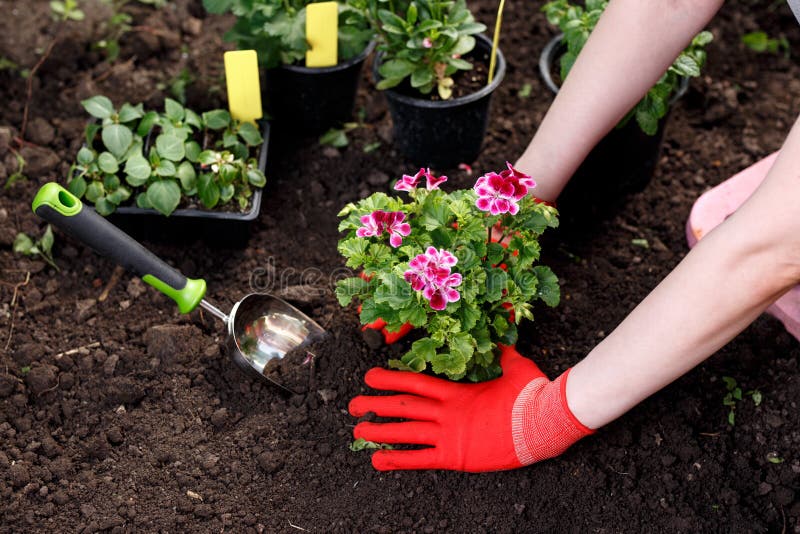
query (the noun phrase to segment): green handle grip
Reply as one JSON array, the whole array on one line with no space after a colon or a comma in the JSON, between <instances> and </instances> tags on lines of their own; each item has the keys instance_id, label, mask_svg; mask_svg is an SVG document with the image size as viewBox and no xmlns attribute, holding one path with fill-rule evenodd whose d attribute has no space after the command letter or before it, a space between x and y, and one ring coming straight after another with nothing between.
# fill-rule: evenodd
<instances>
[{"instance_id":1,"label":"green handle grip","mask_svg":"<svg viewBox=\"0 0 800 534\"><path fill-rule=\"evenodd\" d=\"M174 300L183 314L193 310L205 296L206 282L201 279L189 279L171 267L121 230L90 208L86 208L77 197L56 183L48 183L41 187L34 199L32 206L34 213L73 237L89 246L101 255L107 257L143 279L147 283Z\"/></svg>"}]
</instances>

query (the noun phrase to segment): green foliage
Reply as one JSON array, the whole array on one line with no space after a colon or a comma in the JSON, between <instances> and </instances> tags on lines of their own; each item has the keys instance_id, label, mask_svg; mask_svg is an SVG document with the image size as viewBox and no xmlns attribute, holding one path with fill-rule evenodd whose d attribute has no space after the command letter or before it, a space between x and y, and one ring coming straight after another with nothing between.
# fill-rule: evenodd
<instances>
[{"instance_id":1,"label":"green foliage","mask_svg":"<svg viewBox=\"0 0 800 534\"><path fill-rule=\"evenodd\" d=\"M623 119L618 126L624 126L630 119L635 118L642 131L649 135L655 135L658 129L659 121L667 114L670 98L678 89L683 78L688 77L698 77L706 60L705 48L713 39L713 35L706 30L698 34L644 97ZM574 63L607 5L609 0L586 0L585 7L571 4L568 0L552 0L542 7L550 23L556 26L563 32L566 51L560 61L562 79L566 78Z\"/></svg>"},{"instance_id":2,"label":"green foliage","mask_svg":"<svg viewBox=\"0 0 800 534\"><path fill-rule=\"evenodd\" d=\"M557 277L547 266L538 264L540 248L538 242L543 231L558 226L557 210L534 201L529 194L521 200L519 213L492 216L476 207L476 194L472 189L449 192L420 188L410 191L409 200L378 193L344 207L339 214L342 220L338 229L345 233L338 246L347 266L361 271L362 275L341 280L337 283L336 296L343 307L354 299L362 304L360 319L363 325L383 318L389 331L397 331L407 322L424 331L425 336L412 343L410 350L399 358L389 361L389 367L417 372L428 369L454 380L465 378L472 381L488 380L500 375L497 343L512 344L516 342L518 324L524 319L533 320L532 303L538 300L551 307L559 304L560 290ZM445 248L458 258L452 272L462 274L459 300L447 304L444 310L434 311L420 291L414 291L404 277L410 261L429 247ZM362 225L360 218L375 211L402 212L411 229L398 248L389 247L385 239L357 237L356 232ZM488 241L490 227L502 228L502 236L495 235L497 242L507 238L507 247Z\"/></svg>"},{"instance_id":3,"label":"green foliage","mask_svg":"<svg viewBox=\"0 0 800 534\"><path fill-rule=\"evenodd\" d=\"M81 102L87 112L97 120L87 126L85 134L86 144L79 151L70 173L69 191L93 203L98 214L107 215L133 197L137 206L154 209L165 215L171 214L185 197L195 197L208 209L235 201L243 212L247 207L254 187L263 187L267 181L251 154L264 141L255 125L234 120L226 110L212 110L200 115L167 97L163 112L145 111L142 105L123 104L117 111L108 97L98 95ZM217 139L214 144L204 148L201 144L212 138ZM145 137L150 137L149 150L145 151Z\"/></svg>"},{"instance_id":4,"label":"green foliage","mask_svg":"<svg viewBox=\"0 0 800 534\"><path fill-rule=\"evenodd\" d=\"M259 62L268 69L283 64L289 65L303 62L308 46L305 34L305 20L306 6L317 0L203 0L203 5L208 12L218 14L230 12L237 17L235 25L225 35L225 40L236 42L238 49L253 49L257 51ZM348 60L364 51L372 36L362 11L354 8L349 0L338 4L338 55L340 60Z\"/></svg>"},{"instance_id":5,"label":"green foliage","mask_svg":"<svg viewBox=\"0 0 800 534\"><path fill-rule=\"evenodd\" d=\"M51 14L54 19L60 21L66 21L71 20L76 21L80 21L85 18L85 14L79 8L78 0L52 0L50 3Z\"/></svg>"},{"instance_id":6,"label":"green foliage","mask_svg":"<svg viewBox=\"0 0 800 534\"><path fill-rule=\"evenodd\" d=\"M722 402L724 406L729 407L728 422L733 427L735 423L735 410L737 403L743 400L743 395L750 396L753 402L756 407L760 405L763 399L762 394L758 389L750 390L744 393L734 378L727 376L723 376L722 379L725 384L726 392Z\"/></svg>"},{"instance_id":7,"label":"green foliage","mask_svg":"<svg viewBox=\"0 0 800 534\"><path fill-rule=\"evenodd\" d=\"M781 34L776 38L769 37L767 33L763 31L755 31L743 35L741 39L743 44L753 51L759 53L779 54L782 51L787 58L790 54L790 48L788 40L785 35Z\"/></svg>"},{"instance_id":8,"label":"green foliage","mask_svg":"<svg viewBox=\"0 0 800 534\"><path fill-rule=\"evenodd\" d=\"M39 256L46 262L57 270L59 270L53 258L52 252L52 248L54 244L54 237L51 226L47 225L42 237L36 240L22 232L18 233L13 244L13 248L14 252L28 256Z\"/></svg>"},{"instance_id":9,"label":"green foliage","mask_svg":"<svg viewBox=\"0 0 800 534\"><path fill-rule=\"evenodd\" d=\"M341 128L331 128L322 135L319 139L319 144L330 146L337 148L342 148L349 145L349 141L347 133L356 129L361 125L356 122L348 122L343 124Z\"/></svg>"},{"instance_id":10,"label":"green foliage","mask_svg":"<svg viewBox=\"0 0 800 534\"><path fill-rule=\"evenodd\" d=\"M4 189L8 189L18 182L27 180L27 177L24 173L24 169L26 162L24 158L18 151L12 150L13 155L14 155L17 162L17 170L8 177L4 186Z\"/></svg>"},{"instance_id":11,"label":"green foliage","mask_svg":"<svg viewBox=\"0 0 800 534\"><path fill-rule=\"evenodd\" d=\"M472 69L472 63L462 57L472 51L475 45L474 35L484 31L486 26L475 21L464 0L351 0L365 14L379 41L379 50L383 51L382 62L379 71L382 78L377 85L379 90L393 87L408 79L411 86L423 94L429 94L435 87L443 100L451 98L454 84L452 75L458 71Z\"/></svg>"},{"instance_id":12,"label":"green foliage","mask_svg":"<svg viewBox=\"0 0 800 534\"><path fill-rule=\"evenodd\" d=\"M358 438L349 445L349 449L354 452L357 452L365 450L381 449L385 449L389 450L394 448L391 444L379 443L368 441L363 438Z\"/></svg>"}]
</instances>

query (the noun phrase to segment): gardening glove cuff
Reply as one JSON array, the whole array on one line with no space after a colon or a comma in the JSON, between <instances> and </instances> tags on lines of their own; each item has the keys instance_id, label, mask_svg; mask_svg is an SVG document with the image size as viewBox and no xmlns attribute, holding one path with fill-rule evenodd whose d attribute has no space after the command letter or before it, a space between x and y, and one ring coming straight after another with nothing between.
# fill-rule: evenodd
<instances>
[{"instance_id":1,"label":"gardening glove cuff","mask_svg":"<svg viewBox=\"0 0 800 534\"><path fill-rule=\"evenodd\" d=\"M527 465L560 455L570 446L580 439L595 432L578 421L569 408L566 397L566 386L569 370L553 381L541 377L533 380L522 389L513 405L512 414L512 437L515 451L521 464Z\"/></svg>"}]
</instances>

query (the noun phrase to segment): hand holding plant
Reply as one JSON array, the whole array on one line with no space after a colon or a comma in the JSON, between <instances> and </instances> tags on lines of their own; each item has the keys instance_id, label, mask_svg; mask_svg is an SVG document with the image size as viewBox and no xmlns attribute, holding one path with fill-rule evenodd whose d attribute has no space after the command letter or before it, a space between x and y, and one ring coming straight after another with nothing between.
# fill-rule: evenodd
<instances>
[{"instance_id":1,"label":"hand holding plant","mask_svg":"<svg viewBox=\"0 0 800 534\"><path fill-rule=\"evenodd\" d=\"M501 373L496 353L497 344L514 345L517 337L516 325L524 318L533 320L532 301L540 299L550 306L558 305L560 295L557 278L547 266L536 265L540 251L538 240L546 228L558 226L556 209L538 202L530 193L536 182L507 163L507 169L497 173L491 172L479 178L473 189L447 193L438 187L448 178L434 176L427 168L401 178L394 189L407 193L410 202L378 192L357 203L349 204L338 214L344 218L339 228L348 234L339 242L339 250L347 259L347 267L363 270L362 276L341 280L335 288L340 304L346 307L354 297L362 302L361 323L368 324L380 318L386 321L388 331L398 331L406 322L424 329L428 335L414 342L410 351L400 359L388 362L391 368L420 372L428 368L453 380L464 378L481 381L496 377ZM503 235L496 241L492 236L493 228Z\"/></svg>"}]
</instances>

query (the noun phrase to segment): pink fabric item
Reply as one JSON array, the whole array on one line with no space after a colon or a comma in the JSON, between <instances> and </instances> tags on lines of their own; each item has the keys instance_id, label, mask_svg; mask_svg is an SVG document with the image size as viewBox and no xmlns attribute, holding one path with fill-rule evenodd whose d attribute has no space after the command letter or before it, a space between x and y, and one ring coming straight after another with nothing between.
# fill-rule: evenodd
<instances>
[{"instance_id":1,"label":"pink fabric item","mask_svg":"<svg viewBox=\"0 0 800 534\"><path fill-rule=\"evenodd\" d=\"M693 206L686 225L687 242L690 248L733 213L744 203L763 181L778 155L776 152L747 168L700 196ZM800 286L796 286L770 306L766 311L780 320L791 335L800 340Z\"/></svg>"},{"instance_id":2,"label":"pink fabric item","mask_svg":"<svg viewBox=\"0 0 800 534\"><path fill-rule=\"evenodd\" d=\"M580 439L595 432L578 421L569 409L566 399L566 382L570 369L553 381L543 377L532 381L521 391L514 404L512 412L512 434L515 450L521 464L527 465L562 454L567 448Z\"/></svg>"}]
</instances>

